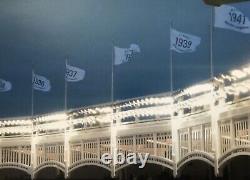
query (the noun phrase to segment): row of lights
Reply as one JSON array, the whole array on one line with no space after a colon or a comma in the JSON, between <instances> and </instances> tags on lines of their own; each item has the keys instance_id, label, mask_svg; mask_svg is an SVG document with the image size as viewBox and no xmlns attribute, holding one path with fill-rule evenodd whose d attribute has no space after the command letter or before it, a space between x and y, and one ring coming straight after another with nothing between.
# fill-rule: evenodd
<instances>
[{"instance_id":1,"label":"row of lights","mask_svg":"<svg viewBox=\"0 0 250 180\"><path fill-rule=\"evenodd\" d=\"M121 105L116 105L115 108L119 109L127 107L138 107L148 105L153 105L157 107L140 108L131 110L117 112L114 114L114 118L121 119L132 116L139 117L155 115L165 115L171 113L171 106L170 106L173 102L173 97L169 96L163 97L147 97L143 99L132 100ZM244 79L250 75L250 64L244 68L231 71L229 74L223 74L218 78L214 78L217 82L224 83L226 79L231 82L232 80L235 83L225 87L225 94L233 94L246 93L250 91L250 80L246 80ZM111 117L108 114L110 114L114 111L111 105L110 106L82 109L77 112L73 112L73 116L81 114L87 115L87 117L82 118L78 119L70 118L73 124L82 123L91 123L99 121L102 122L109 122ZM49 115L36 117L34 120L36 122L46 122L64 120L60 122L56 122L53 124L51 123L47 125L45 124L37 125L37 129L65 128L66 122L65 120L69 117L66 113L57 113ZM214 86L212 82L195 85L185 89L180 93L174 96L174 98L179 97L185 95L189 95L191 96L202 93L206 95L213 90ZM192 98L178 102L174 104L174 109L179 109L189 107L201 106L204 105L209 104L211 96L207 96L201 97L200 96L197 98ZM5 126L32 125L32 119L28 120L11 120L0 122L0 126ZM5 131L14 130L14 127L5 127ZM98 117L94 115L99 115ZM105 117L104 114L107 114ZM22 129L17 127L15 128ZM53 128L50 126L54 126ZM24 126L27 127L31 126ZM9 130L6 129L9 128Z\"/></svg>"}]
</instances>

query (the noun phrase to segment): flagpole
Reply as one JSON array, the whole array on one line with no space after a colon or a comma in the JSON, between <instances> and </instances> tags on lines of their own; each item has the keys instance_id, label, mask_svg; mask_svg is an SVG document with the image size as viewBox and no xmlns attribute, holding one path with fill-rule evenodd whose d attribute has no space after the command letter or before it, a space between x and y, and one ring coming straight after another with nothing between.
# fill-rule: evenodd
<instances>
[{"instance_id":1,"label":"flagpole","mask_svg":"<svg viewBox=\"0 0 250 180\"><path fill-rule=\"evenodd\" d=\"M111 103L112 111L111 126L110 130L111 130L110 134L111 138L111 153L113 158L111 159L113 159L112 164L111 176L114 177L115 177L115 168L116 162L115 158L116 154L116 122L114 120L114 114L113 116L114 112L114 49L113 49L114 47L112 46L112 65L111 72L112 70L111 75Z\"/></svg>"},{"instance_id":2,"label":"flagpole","mask_svg":"<svg viewBox=\"0 0 250 180\"><path fill-rule=\"evenodd\" d=\"M32 73L31 84L32 82L31 89L31 114L32 124L31 141L31 167L34 169L36 165L35 161L36 157L35 147L35 143L34 128L35 124L34 123L36 122L32 121L35 119L33 119L34 115L34 86L33 84L34 73L33 60L32 63ZM31 176L33 180L34 177L34 174L32 172Z\"/></svg>"},{"instance_id":3,"label":"flagpole","mask_svg":"<svg viewBox=\"0 0 250 180\"><path fill-rule=\"evenodd\" d=\"M67 110L67 100L68 90L68 86L66 78L66 76L64 73L64 78L65 82L64 86L65 85L64 89L65 87L64 101L64 108L66 112ZM68 59L66 58L65 62L65 66L66 72L65 73L67 73L67 69Z\"/></svg>"},{"instance_id":4,"label":"flagpole","mask_svg":"<svg viewBox=\"0 0 250 180\"><path fill-rule=\"evenodd\" d=\"M112 70L111 77L111 102L113 106L114 96L114 51L112 48L112 67L111 72Z\"/></svg>"},{"instance_id":5,"label":"flagpole","mask_svg":"<svg viewBox=\"0 0 250 180\"><path fill-rule=\"evenodd\" d=\"M173 90L173 53L171 49L171 39L170 42L170 59L169 57L170 61L170 90L172 96ZM173 23L171 20L170 25L170 39L171 37L171 31L173 27Z\"/></svg>"},{"instance_id":6,"label":"flagpole","mask_svg":"<svg viewBox=\"0 0 250 180\"><path fill-rule=\"evenodd\" d=\"M214 16L213 17L214 12L214 8L212 7L211 6L210 17L210 78L212 79L214 75L213 62L213 30Z\"/></svg>"},{"instance_id":7,"label":"flagpole","mask_svg":"<svg viewBox=\"0 0 250 180\"><path fill-rule=\"evenodd\" d=\"M113 116L114 110L113 104L114 98L114 55L113 44L112 46L112 58L111 67L112 65L111 70L111 105L112 109L111 126L111 135L110 133L111 137L111 153L113 157L114 155L114 136L113 138L114 134L114 120ZM112 173L111 175L112 177L115 176L115 172L114 165L115 167L114 158L113 161L111 173Z\"/></svg>"},{"instance_id":8,"label":"flagpole","mask_svg":"<svg viewBox=\"0 0 250 180\"><path fill-rule=\"evenodd\" d=\"M31 81L32 79L31 83L32 81L31 92L31 115L33 118L34 112L34 93L33 80L34 72L33 67L33 63L32 66L32 74L31 78L32 76Z\"/></svg>"}]
</instances>

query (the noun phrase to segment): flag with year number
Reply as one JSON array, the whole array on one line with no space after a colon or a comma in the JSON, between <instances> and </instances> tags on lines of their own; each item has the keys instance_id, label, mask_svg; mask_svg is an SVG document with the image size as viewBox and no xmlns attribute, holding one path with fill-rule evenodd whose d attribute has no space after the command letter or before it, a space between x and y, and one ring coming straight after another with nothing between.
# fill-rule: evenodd
<instances>
[{"instance_id":1,"label":"flag with year number","mask_svg":"<svg viewBox=\"0 0 250 180\"><path fill-rule=\"evenodd\" d=\"M136 44L131 44L129 48L124 48L114 47L114 65L119 65L127 62L131 60L135 54L136 53L140 53L140 47Z\"/></svg>"},{"instance_id":2,"label":"flag with year number","mask_svg":"<svg viewBox=\"0 0 250 180\"><path fill-rule=\"evenodd\" d=\"M65 77L66 81L71 82L75 82L80 81L84 79L86 73L85 70L81 69L77 67L71 66L67 64L66 65L66 72Z\"/></svg>"},{"instance_id":3,"label":"flag with year number","mask_svg":"<svg viewBox=\"0 0 250 180\"><path fill-rule=\"evenodd\" d=\"M36 91L37 90L41 91L46 92L50 91L51 87L50 82L46 77L39 75L33 73L33 83L32 81L33 87Z\"/></svg>"},{"instance_id":4,"label":"flag with year number","mask_svg":"<svg viewBox=\"0 0 250 180\"><path fill-rule=\"evenodd\" d=\"M179 53L188 53L196 51L196 49L199 45L201 41L201 38L197 36L181 32L171 28L170 31L170 49L175 51Z\"/></svg>"},{"instance_id":5,"label":"flag with year number","mask_svg":"<svg viewBox=\"0 0 250 180\"><path fill-rule=\"evenodd\" d=\"M1 79L0 80L0 92L6 92L11 90L12 88L12 84L8 81Z\"/></svg>"},{"instance_id":6,"label":"flag with year number","mask_svg":"<svg viewBox=\"0 0 250 180\"><path fill-rule=\"evenodd\" d=\"M232 30L243 33L250 33L250 22L249 17L248 17L241 11L235 7L227 5L223 5L219 7L215 7L215 18L214 25L215 27L227 29Z\"/></svg>"}]
</instances>

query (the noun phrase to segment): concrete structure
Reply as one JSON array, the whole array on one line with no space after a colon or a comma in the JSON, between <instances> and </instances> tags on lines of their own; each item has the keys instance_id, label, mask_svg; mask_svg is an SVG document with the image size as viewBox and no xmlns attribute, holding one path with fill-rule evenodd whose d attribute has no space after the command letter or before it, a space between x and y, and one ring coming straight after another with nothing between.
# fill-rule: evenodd
<instances>
[{"instance_id":1,"label":"concrete structure","mask_svg":"<svg viewBox=\"0 0 250 180\"><path fill-rule=\"evenodd\" d=\"M82 108L78 109L31 117L24 117L13 119L1 119L0 124L0 168L14 168L27 172L33 179L41 169L48 167L56 167L64 173L66 178L76 169L83 166L92 165L107 169L113 177L117 175L117 172L128 165L105 165L99 160L102 154L108 152L114 154L118 152L128 153L132 152L151 153L148 162L166 167L173 171L174 176L180 175L182 167L187 163L193 160L201 160L214 167L214 175L220 175L222 167L232 158L241 155L250 155L250 65L241 68L219 76L206 82L192 86L183 90L172 93L160 94L117 102Z\"/></svg>"}]
</instances>

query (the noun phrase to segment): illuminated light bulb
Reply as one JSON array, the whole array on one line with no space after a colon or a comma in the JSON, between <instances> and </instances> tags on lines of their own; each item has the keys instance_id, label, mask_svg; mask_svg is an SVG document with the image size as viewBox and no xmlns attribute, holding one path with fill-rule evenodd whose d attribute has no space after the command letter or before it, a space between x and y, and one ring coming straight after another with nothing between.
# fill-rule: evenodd
<instances>
[{"instance_id":1,"label":"illuminated light bulb","mask_svg":"<svg viewBox=\"0 0 250 180\"><path fill-rule=\"evenodd\" d=\"M250 74L250 66L243 68L243 70L245 73Z\"/></svg>"},{"instance_id":2,"label":"illuminated light bulb","mask_svg":"<svg viewBox=\"0 0 250 180\"><path fill-rule=\"evenodd\" d=\"M191 87L186 89L185 91L184 89L184 92L191 95L200 93L208 91L210 91L212 88L213 87L212 84L208 83L204 83L206 84L201 84L195 85Z\"/></svg>"},{"instance_id":3,"label":"illuminated light bulb","mask_svg":"<svg viewBox=\"0 0 250 180\"><path fill-rule=\"evenodd\" d=\"M216 78L218 77L214 77L214 81L215 80L218 82L223 83L225 82L221 79Z\"/></svg>"},{"instance_id":4,"label":"illuminated light bulb","mask_svg":"<svg viewBox=\"0 0 250 180\"><path fill-rule=\"evenodd\" d=\"M246 73L240 70L233 70L233 72L232 70L230 74L235 77L239 79L246 77Z\"/></svg>"}]
</instances>

